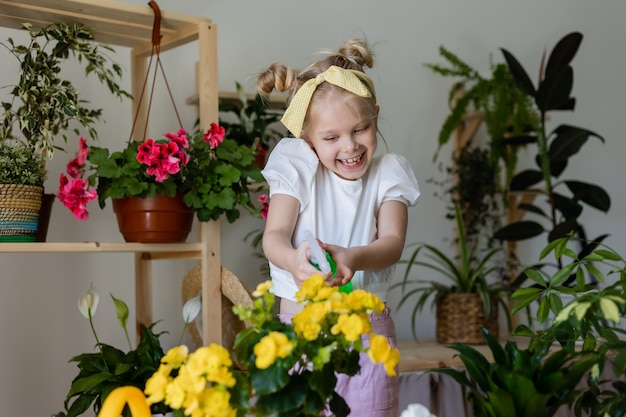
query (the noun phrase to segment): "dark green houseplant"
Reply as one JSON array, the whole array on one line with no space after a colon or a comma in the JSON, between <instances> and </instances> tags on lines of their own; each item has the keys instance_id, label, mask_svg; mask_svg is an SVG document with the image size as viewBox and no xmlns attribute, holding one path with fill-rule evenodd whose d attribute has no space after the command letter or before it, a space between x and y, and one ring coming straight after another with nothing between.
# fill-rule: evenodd
<instances>
[{"instance_id":1,"label":"dark green houseplant","mask_svg":"<svg viewBox=\"0 0 626 417\"><path fill-rule=\"evenodd\" d=\"M585 205L607 213L610 207L610 197L602 187L584 181L562 178L570 159L576 155L591 137L604 141L600 135L586 128L566 124L562 124L548 132L547 123L548 115L554 111L574 111L576 100L571 94L573 87L573 70L571 63L578 50L583 38L582 33L572 32L561 39L556 45L546 61L544 58L537 87L534 86L526 72L516 58L508 50L502 49L511 73L521 88L534 99L540 118L540 124L534 144L537 150L535 160L537 168L525 170L516 174L510 183L510 191L522 191L534 193L542 199L531 204L524 204L521 208L538 217L540 221L523 219L507 225L495 233L496 238L509 241L517 241L531 238L546 233L548 242L574 232L578 237L586 238L584 227L579 220ZM599 236L582 245L580 249L581 256L588 253L606 236Z\"/></svg>"}]
</instances>

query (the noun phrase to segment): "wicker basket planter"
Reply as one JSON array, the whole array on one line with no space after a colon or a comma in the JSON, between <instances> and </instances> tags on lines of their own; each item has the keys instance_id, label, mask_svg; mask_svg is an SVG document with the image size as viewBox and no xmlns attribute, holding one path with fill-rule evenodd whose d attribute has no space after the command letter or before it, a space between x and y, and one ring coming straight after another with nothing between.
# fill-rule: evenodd
<instances>
[{"instance_id":1,"label":"wicker basket planter","mask_svg":"<svg viewBox=\"0 0 626 417\"><path fill-rule=\"evenodd\" d=\"M483 309L483 304L479 294L471 293L447 293L437 298L436 307L436 338L438 343L443 344L455 343L459 342L476 345L485 343L484 337L480 331L480 327L485 327L496 339L499 334L497 307L491 316L486 318Z\"/></svg>"},{"instance_id":2,"label":"wicker basket planter","mask_svg":"<svg viewBox=\"0 0 626 417\"><path fill-rule=\"evenodd\" d=\"M43 191L43 187L18 184L0 184L0 242L32 242L36 241L38 227L39 213L41 206Z\"/></svg>"}]
</instances>

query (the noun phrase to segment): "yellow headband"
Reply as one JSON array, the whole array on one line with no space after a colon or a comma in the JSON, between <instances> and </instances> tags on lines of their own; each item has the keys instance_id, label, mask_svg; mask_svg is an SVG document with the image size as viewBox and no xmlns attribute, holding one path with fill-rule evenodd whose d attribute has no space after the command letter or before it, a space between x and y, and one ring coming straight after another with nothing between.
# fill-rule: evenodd
<instances>
[{"instance_id":1,"label":"yellow headband","mask_svg":"<svg viewBox=\"0 0 626 417\"><path fill-rule=\"evenodd\" d=\"M305 116L309 106L313 94L318 86L324 82L327 82L342 88L358 96L367 98L371 97L376 101L373 81L361 71L346 69L336 66L331 66L326 71L307 81L299 88L292 99L281 120L282 124L296 137L300 137Z\"/></svg>"}]
</instances>

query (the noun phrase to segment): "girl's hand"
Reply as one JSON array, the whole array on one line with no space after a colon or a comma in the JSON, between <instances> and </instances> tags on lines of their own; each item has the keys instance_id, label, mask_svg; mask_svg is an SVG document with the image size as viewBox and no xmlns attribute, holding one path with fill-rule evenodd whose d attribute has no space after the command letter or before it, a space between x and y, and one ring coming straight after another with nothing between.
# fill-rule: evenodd
<instances>
[{"instance_id":1,"label":"girl's hand","mask_svg":"<svg viewBox=\"0 0 626 417\"><path fill-rule=\"evenodd\" d=\"M304 240L296 249L296 254L289 271L292 275L297 286L300 288L305 280L315 274L319 274L324 275L310 263L310 249L309 244ZM327 273L324 277L327 281L333 273Z\"/></svg>"},{"instance_id":2,"label":"girl's hand","mask_svg":"<svg viewBox=\"0 0 626 417\"><path fill-rule=\"evenodd\" d=\"M352 260L350 256L350 249L335 245L320 243L323 249L329 253L336 263L336 277L332 279L327 280L327 283L332 286L339 286L344 285L350 282L354 275L355 269L352 265Z\"/></svg>"}]
</instances>

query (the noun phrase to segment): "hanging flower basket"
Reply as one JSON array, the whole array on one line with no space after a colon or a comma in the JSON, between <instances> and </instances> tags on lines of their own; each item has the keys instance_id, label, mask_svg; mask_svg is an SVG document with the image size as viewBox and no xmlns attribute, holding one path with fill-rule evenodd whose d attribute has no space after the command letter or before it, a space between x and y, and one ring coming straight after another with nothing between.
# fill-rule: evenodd
<instances>
[{"instance_id":1,"label":"hanging flower basket","mask_svg":"<svg viewBox=\"0 0 626 417\"><path fill-rule=\"evenodd\" d=\"M185 242L192 227L194 215L194 211L188 208L182 200L182 194L172 197L159 194L154 196L142 198L130 197L112 200L113 208L116 215L119 229L126 242L155 243L166 243Z\"/></svg>"}]
</instances>

